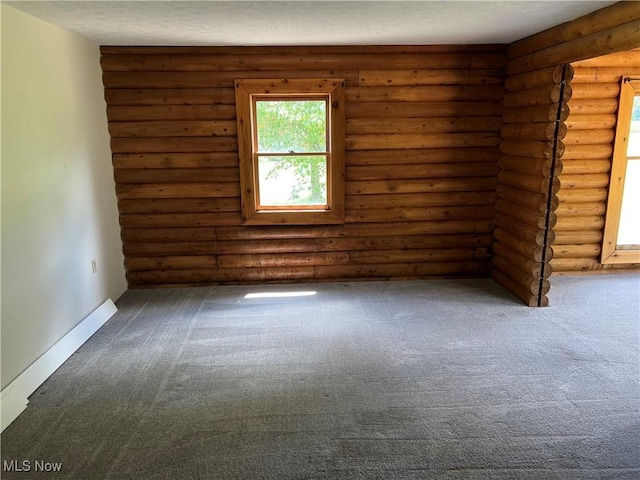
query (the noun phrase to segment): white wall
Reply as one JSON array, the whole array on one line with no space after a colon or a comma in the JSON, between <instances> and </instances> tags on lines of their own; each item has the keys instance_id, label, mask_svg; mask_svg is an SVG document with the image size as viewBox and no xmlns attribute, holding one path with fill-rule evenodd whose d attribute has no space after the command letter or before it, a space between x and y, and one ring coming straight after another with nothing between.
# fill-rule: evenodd
<instances>
[{"instance_id":1,"label":"white wall","mask_svg":"<svg viewBox=\"0 0 640 480\"><path fill-rule=\"evenodd\" d=\"M108 134L98 46L81 37L1 4L2 122L1 131L1 388L5 387L75 326L108 298L117 299L126 288ZM97 273L92 274L91 259L97 262Z\"/></svg>"}]
</instances>

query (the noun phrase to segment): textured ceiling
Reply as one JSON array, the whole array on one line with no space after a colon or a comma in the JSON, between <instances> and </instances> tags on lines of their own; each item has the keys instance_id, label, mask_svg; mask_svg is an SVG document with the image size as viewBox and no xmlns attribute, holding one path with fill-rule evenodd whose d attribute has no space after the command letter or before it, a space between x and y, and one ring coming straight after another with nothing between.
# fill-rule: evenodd
<instances>
[{"instance_id":1,"label":"textured ceiling","mask_svg":"<svg viewBox=\"0 0 640 480\"><path fill-rule=\"evenodd\" d=\"M79 34L101 45L360 45L509 43L614 3L614 1L487 1L358 1L354 2L322 1L273 2L269 1L22 1L5 3L41 19Z\"/></svg>"}]
</instances>

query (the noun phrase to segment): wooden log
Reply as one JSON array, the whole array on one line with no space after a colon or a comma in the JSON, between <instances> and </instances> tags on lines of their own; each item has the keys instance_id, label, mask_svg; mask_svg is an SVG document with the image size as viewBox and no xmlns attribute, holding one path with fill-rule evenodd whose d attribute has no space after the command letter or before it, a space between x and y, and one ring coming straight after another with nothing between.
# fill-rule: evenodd
<instances>
[{"instance_id":1,"label":"wooden log","mask_svg":"<svg viewBox=\"0 0 640 480\"><path fill-rule=\"evenodd\" d=\"M590 243L601 243L603 236L603 232L600 230L590 231L592 230L585 230L567 231L569 230L556 232L556 237L553 245L587 244Z\"/></svg>"},{"instance_id":2,"label":"wooden log","mask_svg":"<svg viewBox=\"0 0 640 480\"><path fill-rule=\"evenodd\" d=\"M265 268L287 266L297 266L312 265L317 266L340 265L377 264L419 263L430 262L460 262L473 261L473 249L427 249L423 250L395 250L339 252L294 253L285 256L278 254L241 254L219 255L218 260L219 268L244 268L261 267Z\"/></svg>"},{"instance_id":3,"label":"wooden log","mask_svg":"<svg viewBox=\"0 0 640 480\"><path fill-rule=\"evenodd\" d=\"M551 192L552 194L558 193L561 184L556 176L552 178L548 177L529 175L503 170L498 173L498 181L502 184L530 192L534 194L540 194L547 195L550 190L550 183L552 183Z\"/></svg>"},{"instance_id":4,"label":"wooden log","mask_svg":"<svg viewBox=\"0 0 640 480\"><path fill-rule=\"evenodd\" d=\"M493 220L478 220L467 219L463 220L451 220L427 222L402 222L387 224L383 223L371 224L346 224L339 226L262 226L258 227L236 226L222 226L216 229L216 237L219 241L230 240L274 239L325 238L365 237L376 236L383 237L387 236L438 235L471 234L482 234L491 233L494 227Z\"/></svg>"},{"instance_id":5,"label":"wooden log","mask_svg":"<svg viewBox=\"0 0 640 480\"><path fill-rule=\"evenodd\" d=\"M587 216L573 217L569 216L559 217L557 222L554 228L556 232L566 231L587 230L601 230L604 226L604 217L600 215L595 216Z\"/></svg>"},{"instance_id":6,"label":"wooden log","mask_svg":"<svg viewBox=\"0 0 640 480\"><path fill-rule=\"evenodd\" d=\"M537 177L549 177L553 168L554 175L558 175L562 170L562 162L548 159L530 158L514 156L502 155L499 161L499 165L505 170L513 172L517 172Z\"/></svg>"},{"instance_id":7,"label":"wooden log","mask_svg":"<svg viewBox=\"0 0 640 480\"><path fill-rule=\"evenodd\" d=\"M620 89L620 83L597 83L595 84L576 84L572 86L573 92L572 98L576 100L587 99L606 99L619 97Z\"/></svg>"},{"instance_id":8,"label":"wooden log","mask_svg":"<svg viewBox=\"0 0 640 480\"><path fill-rule=\"evenodd\" d=\"M183 121L223 121L235 120L236 116L235 105L216 104L216 105L134 105L107 105L107 116L110 121L174 121L178 120Z\"/></svg>"},{"instance_id":9,"label":"wooden log","mask_svg":"<svg viewBox=\"0 0 640 480\"><path fill-rule=\"evenodd\" d=\"M611 83L618 83L621 81L622 77L630 75L630 71L633 67L629 66L615 67L608 66L588 67L577 66L574 70L574 77L571 84L594 83L600 82ZM640 65L640 59L638 59L636 65ZM577 62L575 65L580 65L582 62ZM590 60L587 60L583 62L587 62Z\"/></svg>"},{"instance_id":10,"label":"wooden log","mask_svg":"<svg viewBox=\"0 0 640 480\"><path fill-rule=\"evenodd\" d=\"M364 69L359 71L359 86L396 86L441 85L488 85L503 84L505 77L504 69L488 69L472 70L466 69L444 70L391 70L387 69L377 70L368 70Z\"/></svg>"},{"instance_id":11,"label":"wooden log","mask_svg":"<svg viewBox=\"0 0 640 480\"><path fill-rule=\"evenodd\" d=\"M109 131L112 137L179 137L202 136L233 136L237 135L236 126L236 121L216 121L141 121L109 122Z\"/></svg>"},{"instance_id":12,"label":"wooden log","mask_svg":"<svg viewBox=\"0 0 640 480\"><path fill-rule=\"evenodd\" d=\"M105 99L108 105L212 105L216 104L235 105L235 90L232 88L172 88L168 89L146 88L144 89L105 89Z\"/></svg>"},{"instance_id":13,"label":"wooden log","mask_svg":"<svg viewBox=\"0 0 640 480\"><path fill-rule=\"evenodd\" d=\"M236 152L238 148L237 137L166 137L148 138L111 138L111 147L112 153L188 153L231 152Z\"/></svg>"},{"instance_id":14,"label":"wooden log","mask_svg":"<svg viewBox=\"0 0 640 480\"><path fill-rule=\"evenodd\" d=\"M522 286L516 281L510 278L509 276L497 269L491 271L491 277L499 284L521 301L527 306L532 307L537 307L539 300L537 294L532 294L529 288ZM545 300L541 306L548 306L548 300ZM546 296L542 298L546 299Z\"/></svg>"},{"instance_id":15,"label":"wooden log","mask_svg":"<svg viewBox=\"0 0 640 480\"><path fill-rule=\"evenodd\" d=\"M580 244L578 245L558 245L554 246L554 257L559 258L599 258L601 251L601 244Z\"/></svg>"},{"instance_id":16,"label":"wooden log","mask_svg":"<svg viewBox=\"0 0 640 480\"><path fill-rule=\"evenodd\" d=\"M451 235L407 236L336 237L327 238L283 239L269 239L235 240L217 241L217 253L222 255L235 254L275 254L348 251L346 252L362 251L411 250L427 250L439 251L449 248L470 248L474 253L475 259L481 250L486 250L491 244L493 239L491 234L451 234Z\"/></svg>"},{"instance_id":17,"label":"wooden log","mask_svg":"<svg viewBox=\"0 0 640 480\"><path fill-rule=\"evenodd\" d=\"M130 184L116 185L116 194L119 199L146 198L205 198L228 197L240 197L240 187L238 183L219 183L214 185L209 183L197 184L199 183L188 183L186 184Z\"/></svg>"},{"instance_id":18,"label":"wooden log","mask_svg":"<svg viewBox=\"0 0 640 480\"><path fill-rule=\"evenodd\" d=\"M240 76L245 79L252 78L265 78L265 72L255 71L244 71L240 73L235 71L213 72L181 72L177 71L161 72L121 72L105 71L102 76L103 83L106 88L234 88L235 80ZM313 77L320 78L339 78L344 79L347 86L358 86L358 70L319 70L312 73ZM303 70L269 71L269 78L309 78L309 72Z\"/></svg>"},{"instance_id":19,"label":"wooden log","mask_svg":"<svg viewBox=\"0 0 640 480\"><path fill-rule=\"evenodd\" d=\"M176 255L184 255L186 251L191 255L212 255L216 253L216 242L169 242L147 243L133 243L123 242L123 251L125 258L131 256L153 256Z\"/></svg>"},{"instance_id":20,"label":"wooden log","mask_svg":"<svg viewBox=\"0 0 640 480\"><path fill-rule=\"evenodd\" d=\"M563 103L566 103L572 96L572 89L571 85L564 85L555 84L523 90L510 91L504 95L504 103L507 108L512 108Z\"/></svg>"},{"instance_id":21,"label":"wooden log","mask_svg":"<svg viewBox=\"0 0 640 480\"><path fill-rule=\"evenodd\" d=\"M414 278L418 276L451 275L460 275L485 274L489 272L492 266L487 262L429 262L425 263L381 264L366 265L330 266L315 266L316 278L320 279L335 278L359 278L390 277L399 277Z\"/></svg>"},{"instance_id":22,"label":"wooden log","mask_svg":"<svg viewBox=\"0 0 640 480\"><path fill-rule=\"evenodd\" d=\"M562 139L567 135L567 128L563 122L559 124L547 122L538 122L534 123L505 124L500 131L504 139L519 139L543 141L544 142L551 141L555 138Z\"/></svg>"},{"instance_id":23,"label":"wooden log","mask_svg":"<svg viewBox=\"0 0 640 480\"><path fill-rule=\"evenodd\" d=\"M346 89L346 103L369 102L433 102L494 101L501 100L504 95L504 88L500 85L479 86L459 85L445 86L411 86L379 87L355 87Z\"/></svg>"},{"instance_id":24,"label":"wooden log","mask_svg":"<svg viewBox=\"0 0 640 480\"><path fill-rule=\"evenodd\" d=\"M359 210L351 210L346 212L345 217L345 223L395 222L416 221L433 221L450 219L461 220L468 218L488 219L492 218L495 213L493 206L449 206L445 207L417 207L387 208Z\"/></svg>"},{"instance_id":25,"label":"wooden log","mask_svg":"<svg viewBox=\"0 0 640 480\"><path fill-rule=\"evenodd\" d=\"M549 277L553 270L548 263L546 265L543 273L541 263L532 260L511 249L500 242L495 242L493 248L495 256L503 258L505 260L528 275L538 279L543 275L545 279Z\"/></svg>"},{"instance_id":26,"label":"wooden log","mask_svg":"<svg viewBox=\"0 0 640 480\"><path fill-rule=\"evenodd\" d=\"M505 106L501 101L450 101L376 102L346 103L346 119L365 118L411 118L438 117L450 117L463 116L467 117L478 116L501 116Z\"/></svg>"},{"instance_id":27,"label":"wooden log","mask_svg":"<svg viewBox=\"0 0 640 480\"><path fill-rule=\"evenodd\" d=\"M592 271L601 269L602 267L598 259L592 258L558 258L552 260L551 263L555 272L580 271Z\"/></svg>"},{"instance_id":28,"label":"wooden log","mask_svg":"<svg viewBox=\"0 0 640 480\"><path fill-rule=\"evenodd\" d=\"M547 194L543 193L536 194L528 191L523 192L520 188L511 187L505 184L501 184L497 188L496 192L498 197L510 201L510 202L537 210L541 212L545 212L549 206L551 211L553 211L558 207L559 201L558 197L554 194L549 202Z\"/></svg>"},{"instance_id":29,"label":"wooden log","mask_svg":"<svg viewBox=\"0 0 640 480\"><path fill-rule=\"evenodd\" d=\"M619 25L562 43L516 58L510 56L511 60L507 66L507 73L511 75L548 67L557 64L567 63L630 49L640 46L640 32L637 25L637 12L635 19Z\"/></svg>"},{"instance_id":30,"label":"wooden log","mask_svg":"<svg viewBox=\"0 0 640 480\"><path fill-rule=\"evenodd\" d=\"M495 221L496 227L500 228L524 240L540 246L544 245L546 239L550 245L555 237L552 231L545 232L544 228L541 228L528 222L527 223L519 221L512 217L504 214L498 213L496 216Z\"/></svg>"},{"instance_id":31,"label":"wooden log","mask_svg":"<svg viewBox=\"0 0 640 480\"><path fill-rule=\"evenodd\" d=\"M550 247L545 248L530 242L525 241L510 233L500 228L495 228L494 235L496 240L502 243L506 246L519 253L527 258L536 262L542 262L544 257L547 261L553 257L553 251Z\"/></svg>"},{"instance_id":32,"label":"wooden log","mask_svg":"<svg viewBox=\"0 0 640 480\"><path fill-rule=\"evenodd\" d=\"M548 218L541 212L515 204L503 199L498 199L495 206L497 212L512 218L520 222L542 229L546 227L553 228L557 220L555 213L551 212L548 214Z\"/></svg>"},{"instance_id":33,"label":"wooden log","mask_svg":"<svg viewBox=\"0 0 640 480\"><path fill-rule=\"evenodd\" d=\"M213 212L240 212L240 198L210 198L204 199L190 198L164 199L120 199L118 202L119 213L184 213Z\"/></svg>"},{"instance_id":34,"label":"wooden log","mask_svg":"<svg viewBox=\"0 0 640 480\"><path fill-rule=\"evenodd\" d=\"M576 66L580 68L601 67L613 67L630 69L628 68L638 68L640 65L640 50L637 49L629 50L614 53L604 56L597 56L576 62ZM640 19L637 9L637 4L636 2L635 11L635 17L629 17L632 18Z\"/></svg>"},{"instance_id":35,"label":"wooden log","mask_svg":"<svg viewBox=\"0 0 640 480\"><path fill-rule=\"evenodd\" d=\"M502 126L502 119L496 115L489 117L461 117L395 118L371 118L351 119L346 121L346 134L409 134L443 132L492 132L499 131Z\"/></svg>"},{"instance_id":36,"label":"wooden log","mask_svg":"<svg viewBox=\"0 0 640 480\"><path fill-rule=\"evenodd\" d=\"M112 71L185 72L238 72L237 78L242 78L242 71L257 71L268 72L292 70L309 71L363 69L371 70L386 69L391 65L400 70L439 69L466 69L473 68L484 69L503 68L506 62L504 54L496 52L468 53L345 53L317 53L309 51L301 54L286 54L272 51L267 54L237 54L221 53L213 55L209 54L147 54L101 55L101 64L103 72Z\"/></svg>"},{"instance_id":37,"label":"wooden log","mask_svg":"<svg viewBox=\"0 0 640 480\"><path fill-rule=\"evenodd\" d=\"M616 121L616 116L613 114L571 114L569 118L564 122L568 130L588 130L611 129L615 127Z\"/></svg>"},{"instance_id":38,"label":"wooden log","mask_svg":"<svg viewBox=\"0 0 640 480\"><path fill-rule=\"evenodd\" d=\"M610 144L614 138L614 129L594 129L592 130L573 130L569 131L563 140L564 146L581 145L597 145Z\"/></svg>"},{"instance_id":39,"label":"wooden log","mask_svg":"<svg viewBox=\"0 0 640 480\"><path fill-rule=\"evenodd\" d=\"M562 189L580 189L603 188L608 186L609 182L609 175L605 173L600 174L581 174L575 175L561 174L559 177L560 184Z\"/></svg>"},{"instance_id":40,"label":"wooden log","mask_svg":"<svg viewBox=\"0 0 640 480\"><path fill-rule=\"evenodd\" d=\"M115 154L112 156L114 169L153 169L166 168L170 169L209 168L221 168L232 167L237 169L239 161L237 152L210 152L206 153L171 153Z\"/></svg>"},{"instance_id":41,"label":"wooden log","mask_svg":"<svg viewBox=\"0 0 640 480\"><path fill-rule=\"evenodd\" d=\"M613 151L612 145L608 144L603 144L601 145L569 145L565 146L562 156L563 161L576 159L580 160L593 159L602 159L611 158Z\"/></svg>"},{"instance_id":42,"label":"wooden log","mask_svg":"<svg viewBox=\"0 0 640 480\"><path fill-rule=\"evenodd\" d=\"M550 290L550 284L548 280L533 277L529 275L499 256L494 256L492 262L494 266L498 271L514 280L515 283L528 290L532 294L536 294L541 291L545 294Z\"/></svg>"},{"instance_id":43,"label":"wooden log","mask_svg":"<svg viewBox=\"0 0 640 480\"><path fill-rule=\"evenodd\" d=\"M149 228L188 227L208 227L226 225L241 225L241 212L210 212L208 213L168 213L120 214L120 227Z\"/></svg>"},{"instance_id":44,"label":"wooden log","mask_svg":"<svg viewBox=\"0 0 640 480\"><path fill-rule=\"evenodd\" d=\"M457 178L436 178L417 180L389 180L367 181L351 181L346 184L346 191L347 195L400 193L458 192L467 191L495 191L497 184L496 178L488 177L468 177L463 179Z\"/></svg>"},{"instance_id":45,"label":"wooden log","mask_svg":"<svg viewBox=\"0 0 640 480\"><path fill-rule=\"evenodd\" d=\"M165 168L155 169L150 168L144 169L114 169L114 179L118 185L133 183L199 183L210 182L214 183L221 182L239 182L239 173L237 168L188 168L184 169L180 168L176 169Z\"/></svg>"},{"instance_id":46,"label":"wooden log","mask_svg":"<svg viewBox=\"0 0 640 480\"><path fill-rule=\"evenodd\" d=\"M347 210L378 208L429 207L438 207L472 205L494 205L496 198L495 192L441 192L437 193L429 193L366 195L349 195L346 197L345 206ZM219 201L222 199L215 199Z\"/></svg>"},{"instance_id":47,"label":"wooden log","mask_svg":"<svg viewBox=\"0 0 640 480\"><path fill-rule=\"evenodd\" d=\"M527 89L532 89L549 85L558 85L564 80L569 83L573 77L573 67L567 63L566 67L563 65L556 65L543 69L507 77L505 81L505 86L508 91L522 90Z\"/></svg>"},{"instance_id":48,"label":"wooden log","mask_svg":"<svg viewBox=\"0 0 640 480\"><path fill-rule=\"evenodd\" d=\"M212 227L188 228L178 228L174 227L168 228L132 228L122 227L121 232L121 237L124 243L141 243L148 242L161 243L184 242L215 242L216 238L216 229Z\"/></svg>"},{"instance_id":49,"label":"wooden log","mask_svg":"<svg viewBox=\"0 0 640 480\"><path fill-rule=\"evenodd\" d=\"M125 269L128 271L151 270L174 270L197 269L209 269L216 268L217 264L217 256L213 255L176 255L174 256L165 256L149 257L145 256L141 257L129 256L125 259Z\"/></svg>"},{"instance_id":50,"label":"wooden log","mask_svg":"<svg viewBox=\"0 0 640 480\"><path fill-rule=\"evenodd\" d=\"M475 176L490 177L496 175L499 169L497 162L489 162L479 163L437 163L423 165L415 164L377 165L371 166L348 166L346 169L346 181L407 179L428 178L440 177L445 178L468 177Z\"/></svg>"},{"instance_id":51,"label":"wooden log","mask_svg":"<svg viewBox=\"0 0 640 480\"><path fill-rule=\"evenodd\" d=\"M568 22L566 22L515 42L508 46L507 51L509 58L521 57L534 52L566 42L579 39L587 35L597 33L627 22L631 19L638 19L638 11L636 2L620 2L595 11Z\"/></svg>"},{"instance_id":52,"label":"wooden log","mask_svg":"<svg viewBox=\"0 0 640 480\"><path fill-rule=\"evenodd\" d=\"M500 145L500 134L496 133L485 132L487 133L457 133L395 134L347 135L345 139L345 149L350 150L395 149L436 148L448 147L453 148L482 147L490 147Z\"/></svg>"},{"instance_id":53,"label":"wooden log","mask_svg":"<svg viewBox=\"0 0 640 480\"><path fill-rule=\"evenodd\" d=\"M123 249L125 255L152 256L175 255L187 253L195 255L222 254L252 254L263 253L278 254L340 251L375 250L388 250L429 249L437 251L448 248L472 248L474 259L480 259L482 253L487 251L493 240L492 234L456 234L454 235L357 237L336 238L280 239L254 240L249 242L240 240L234 241L207 242L203 241L183 242L179 241L161 242L151 241L143 242L124 242Z\"/></svg>"},{"instance_id":54,"label":"wooden log","mask_svg":"<svg viewBox=\"0 0 640 480\"><path fill-rule=\"evenodd\" d=\"M545 159L550 159L554 158L554 154L558 158L562 157L565 150L564 142L558 141L556 144L555 149L553 142L549 142L530 140L517 140L505 139L500 144L500 150L503 154L507 155L538 158Z\"/></svg>"},{"instance_id":55,"label":"wooden log","mask_svg":"<svg viewBox=\"0 0 640 480\"><path fill-rule=\"evenodd\" d=\"M585 216L604 215L606 211L606 202L577 203L562 202L559 206L555 213L560 217L563 216Z\"/></svg>"},{"instance_id":56,"label":"wooden log","mask_svg":"<svg viewBox=\"0 0 640 480\"><path fill-rule=\"evenodd\" d=\"M606 188L583 188L579 189L562 189L557 195L562 203L584 203L601 202L606 200L608 192Z\"/></svg>"},{"instance_id":57,"label":"wooden log","mask_svg":"<svg viewBox=\"0 0 640 480\"><path fill-rule=\"evenodd\" d=\"M560 120L563 121L569 117L570 109L567 104L553 104L549 105L541 105L524 107L506 108L502 115L504 123L532 123L539 122L546 123L555 121L560 113Z\"/></svg>"},{"instance_id":58,"label":"wooden log","mask_svg":"<svg viewBox=\"0 0 640 480\"><path fill-rule=\"evenodd\" d=\"M618 103L617 99L613 98L585 99L578 99L572 98L567 105L572 115L606 114L613 114L617 113Z\"/></svg>"},{"instance_id":59,"label":"wooden log","mask_svg":"<svg viewBox=\"0 0 640 480\"><path fill-rule=\"evenodd\" d=\"M470 148L441 148L419 149L387 150L388 149L372 150L350 151L346 152L346 161L347 167L359 165L378 165L391 166L399 164L422 164L443 163L450 164L455 163L490 162L497 163L500 153L498 147L474 147Z\"/></svg>"}]
</instances>

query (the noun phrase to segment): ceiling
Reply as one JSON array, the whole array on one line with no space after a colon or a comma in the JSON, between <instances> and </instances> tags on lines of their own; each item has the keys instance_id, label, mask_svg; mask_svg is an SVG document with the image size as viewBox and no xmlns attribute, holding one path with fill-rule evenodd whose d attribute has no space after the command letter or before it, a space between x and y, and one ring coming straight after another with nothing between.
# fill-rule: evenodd
<instances>
[{"instance_id":1,"label":"ceiling","mask_svg":"<svg viewBox=\"0 0 640 480\"><path fill-rule=\"evenodd\" d=\"M523 0L509 1L426 1L241 1L16 1L3 2L22 11L85 37L100 45L364 45L457 44L509 43L617 2L576 0L534 1Z\"/></svg>"}]
</instances>

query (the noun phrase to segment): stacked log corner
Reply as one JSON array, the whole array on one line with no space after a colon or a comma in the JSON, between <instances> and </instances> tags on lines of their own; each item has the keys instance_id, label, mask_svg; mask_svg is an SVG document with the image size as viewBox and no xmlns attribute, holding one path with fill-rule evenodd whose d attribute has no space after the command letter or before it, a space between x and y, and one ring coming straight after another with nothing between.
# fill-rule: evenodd
<instances>
[{"instance_id":1,"label":"stacked log corner","mask_svg":"<svg viewBox=\"0 0 640 480\"><path fill-rule=\"evenodd\" d=\"M503 116L504 122L500 152L496 208L496 222L492 278L529 306L547 306L550 286L548 278L552 271L550 261L553 255L551 245L554 239L555 211L559 203L556 194L559 189L558 175L562 169L560 158L566 148L562 140L566 134L564 120L568 114L566 103L571 96L571 87L565 82L573 75L570 65L560 65L509 76L505 83L507 91L504 100L505 110Z\"/></svg>"},{"instance_id":2,"label":"stacked log corner","mask_svg":"<svg viewBox=\"0 0 640 480\"><path fill-rule=\"evenodd\" d=\"M490 276L499 152L501 135L506 57L505 46L477 46L387 47L102 47L102 66L127 278L130 287L183 286L241 283L403 279ZM346 213L344 225L314 226L244 226L241 221L234 81L245 78L295 78L344 78L346 82Z\"/></svg>"},{"instance_id":3,"label":"stacked log corner","mask_svg":"<svg viewBox=\"0 0 640 480\"><path fill-rule=\"evenodd\" d=\"M566 121L567 135L565 139L566 149L562 159L563 170L560 176L559 206L557 212L556 236L552 264L554 272L597 272L610 270L637 269L638 265L611 264L606 266L600 263L608 193L621 81L623 77L640 77L640 50L636 49L573 63L574 76L571 82L573 95L569 102L569 115Z\"/></svg>"}]
</instances>

